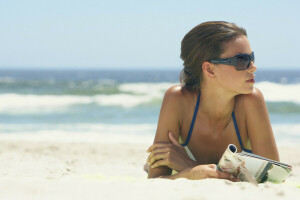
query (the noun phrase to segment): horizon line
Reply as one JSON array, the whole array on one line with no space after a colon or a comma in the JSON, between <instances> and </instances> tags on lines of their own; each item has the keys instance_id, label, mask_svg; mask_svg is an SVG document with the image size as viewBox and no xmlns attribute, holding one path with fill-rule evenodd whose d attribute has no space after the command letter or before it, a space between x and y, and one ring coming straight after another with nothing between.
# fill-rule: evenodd
<instances>
[{"instance_id":1,"label":"horizon line","mask_svg":"<svg viewBox=\"0 0 300 200\"><path fill-rule=\"evenodd\" d=\"M160 67L162 68L156 67L151 67L153 68L147 67L142 67L144 68L138 67L90 67L42 67L16 66L0 66L0 70L109 70L113 71L118 70L125 71L129 70L146 71L150 71L148 70L155 71L165 70L172 71L180 71L184 68L182 66L181 68L175 67ZM261 68L260 66L259 70L278 71L286 71L284 70L290 71L294 70L296 71L300 70L300 67L289 67L283 68L269 67Z\"/></svg>"}]
</instances>

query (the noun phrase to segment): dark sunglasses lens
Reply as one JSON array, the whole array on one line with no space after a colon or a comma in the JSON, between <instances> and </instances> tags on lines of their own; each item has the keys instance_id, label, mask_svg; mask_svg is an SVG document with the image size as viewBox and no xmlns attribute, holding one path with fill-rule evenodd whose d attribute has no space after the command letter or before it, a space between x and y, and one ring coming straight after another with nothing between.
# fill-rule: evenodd
<instances>
[{"instance_id":1,"label":"dark sunglasses lens","mask_svg":"<svg viewBox=\"0 0 300 200\"><path fill-rule=\"evenodd\" d=\"M238 55L236 58L236 69L239 70L244 70L248 68L251 61L251 59L249 55Z\"/></svg>"}]
</instances>

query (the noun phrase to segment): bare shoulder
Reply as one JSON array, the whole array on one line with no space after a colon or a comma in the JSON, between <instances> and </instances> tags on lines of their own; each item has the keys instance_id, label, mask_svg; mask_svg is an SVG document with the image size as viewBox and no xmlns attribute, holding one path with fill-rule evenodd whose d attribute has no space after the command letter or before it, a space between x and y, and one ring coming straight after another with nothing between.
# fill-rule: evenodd
<instances>
[{"instance_id":1,"label":"bare shoulder","mask_svg":"<svg viewBox=\"0 0 300 200\"><path fill-rule=\"evenodd\" d=\"M270 121L268 112L267 108L262 92L258 89L254 87L253 93L240 95L236 97L236 105L239 110L240 116L245 117L246 131L250 141L253 153L265 157L275 160L279 161L279 157L277 148Z\"/></svg>"},{"instance_id":2,"label":"bare shoulder","mask_svg":"<svg viewBox=\"0 0 300 200\"><path fill-rule=\"evenodd\" d=\"M175 85L171 86L171 87L167 89L166 94L173 95L178 96L176 97L181 97L185 95L187 95L185 94L189 91L182 85Z\"/></svg>"},{"instance_id":3,"label":"bare shoulder","mask_svg":"<svg viewBox=\"0 0 300 200\"><path fill-rule=\"evenodd\" d=\"M166 90L165 95L165 96L170 97L180 97L182 93L182 90L183 86L181 85L174 85L170 87Z\"/></svg>"},{"instance_id":4,"label":"bare shoulder","mask_svg":"<svg viewBox=\"0 0 300 200\"><path fill-rule=\"evenodd\" d=\"M246 94L242 94L237 96L236 99L236 106L240 109L244 111L248 110L249 111L255 109L259 109L263 107L265 107L265 102L264 97L262 93L259 89L255 88L254 88L252 93Z\"/></svg>"},{"instance_id":5,"label":"bare shoulder","mask_svg":"<svg viewBox=\"0 0 300 200\"><path fill-rule=\"evenodd\" d=\"M189 105L190 97L192 93L185 86L181 85L174 85L169 88L165 92L161 108L160 118L159 122L163 122L163 124L167 124L172 125L173 123L173 127L178 127L178 131L173 131L176 132L178 133L173 134L179 136L179 130L182 124L183 117L187 106Z\"/></svg>"},{"instance_id":6,"label":"bare shoulder","mask_svg":"<svg viewBox=\"0 0 300 200\"><path fill-rule=\"evenodd\" d=\"M167 91L165 93L164 98L164 102L166 102L174 104L180 104L180 105L184 103L186 99L187 96L190 95L190 91L187 90L184 86L180 85L174 85L167 89Z\"/></svg>"}]
</instances>

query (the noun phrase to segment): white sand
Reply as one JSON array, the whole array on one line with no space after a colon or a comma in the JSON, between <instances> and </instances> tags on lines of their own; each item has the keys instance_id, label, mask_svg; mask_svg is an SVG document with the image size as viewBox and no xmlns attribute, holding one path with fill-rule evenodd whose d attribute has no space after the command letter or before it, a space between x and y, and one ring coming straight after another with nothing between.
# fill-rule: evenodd
<instances>
[{"instance_id":1,"label":"white sand","mask_svg":"<svg viewBox=\"0 0 300 200\"><path fill-rule=\"evenodd\" d=\"M267 183L256 186L244 182L236 183L224 180L210 179L194 181L183 179L173 181L161 179L146 180L147 175L142 169L147 156L146 151L153 138L149 136L141 136L134 140L130 137L126 138L116 136L116 141L109 139L104 135L50 135L23 135L19 136L0 134L0 199L93 199L171 199L184 199L188 200L197 199L229 199L233 200L256 199L300 199L300 189L292 185L296 182L300 185L300 148L293 146L279 146L281 160L292 165L294 170L292 174L284 184L277 184Z\"/></svg>"}]
</instances>

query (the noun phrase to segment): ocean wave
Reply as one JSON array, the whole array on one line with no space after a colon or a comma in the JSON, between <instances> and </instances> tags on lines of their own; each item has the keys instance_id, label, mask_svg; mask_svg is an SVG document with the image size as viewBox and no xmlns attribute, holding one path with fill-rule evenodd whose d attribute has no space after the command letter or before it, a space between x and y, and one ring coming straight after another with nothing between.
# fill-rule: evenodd
<instances>
[{"instance_id":1,"label":"ocean wave","mask_svg":"<svg viewBox=\"0 0 300 200\"><path fill-rule=\"evenodd\" d=\"M272 125L273 130L275 138L277 143L282 144L288 144L293 143L299 145L300 141L300 124L298 123L296 124L276 124Z\"/></svg>"},{"instance_id":2,"label":"ocean wave","mask_svg":"<svg viewBox=\"0 0 300 200\"><path fill-rule=\"evenodd\" d=\"M41 142L41 141L50 142L87 142L110 143L149 143L149 146L153 141L157 125L155 124L125 124L121 125L115 124L114 125L110 124L57 124L54 126L50 124L8 124L0 124L0 135L1 139L10 140L25 140Z\"/></svg>"},{"instance_id":3,"label":"ocean wave","mask_svg":"<svg viewBox=\"0 0 300 200\"><path fill-rule=\"evenodd\" d=\"M16 82L17 81L13 78L8 76L3 76L5 77L0 77L0 84L11 84Z\"/></svg>"},{"instance_id":4,"label":"ocean wave","mask_svg":"<svg viewBox=\"0 0 300 200\"><path fill-rule=\"evenodd\" d=\"M57 95L41 94L30 94L8 93L0 94L0 113L20 115L18 114L53 113L65 112L69 110L74 106L83 106L87 105L112 107L133 108L137 108L140 106L153 106L158 107L160 106L165 92L168 88L178 83L124 83L114 87L115 93L110 94L104 93L99 93L91 95L71 95L61 94ZM300 113L300 84L293 84L285 85L268 82L261 82L256 84L256 87L260 89L263 93L270 112L284 112L286 113L293 112Z\"/></svg>"},{"instance_id":5,"label":"ocean wave","mask_svg":"<svg viewBox=\"0 0 300 200\"><path fill-rule=\"evenodd\" d=\"M42 113L65 112L73 106L88 105L95 104L99 106L117 106L125 108L130 108L145 104L150 104L153 102L161 102L161 96L155 96L150 94L146 95L115 94L111 95L82 96L68 95L61 95L57 96L53 95L31 95L9 94L2 94L0 97L0 113L13 114L25 114Z\"/></svg>"},{"instance_id":6,"label":"ocean wave","mask_svg":"<svg viewBox=\"0 0 300 200\"><path fill-rule=\"evenodd\" d=\"M267 102L286 103L293 103L300 104L300 84L281 84L270 82L260 82L255 84L255 88L256 87L261 90ZM147 95L150 97L162 99L163 96L166 90L173 85L179 84L177 83L133 83L129 84L122 84L118 87L120 92L127 92L138 95Z\"/></svg>"},{"instance_id":7,"label":"ocean wave","mask_svg":"<svg viewBox=\"0 0 300 200\"><path fill-rule=\"evenodd\" d=\"M280 124L273 124L272 127L275 135L279 137L298 137L300 140L300 123L284 124L282 124L278 123Z\"/></svg>"},{"instance_id":8,"label":"ocean wave","mask_svg":"<svg viewBox=\"0 0 300 200\"><path fill-rule=\"evenodd\" d=\"M19 80L8 76L0 77L0 94L6 94L11 93L29 95L74 95L83 96L106 95L116 95L125 94L146 95L155 97L163 95L165 91L172 85L180 83L172 82L146 83L123 83L121 84L111 79L93 80L57 80L53 79L31 80ZM300 84L282 84L264 81L256 83L255 86L261 90L265 97L266 101L270 101L281 102L279 101L300 103Z\"/></svg>"},{"instance_id":9,"label":"ocean wave","mask_svg":"<svg viewBox=\"0 0 300 200\"><path fill-rule=\"evenodd\" d=\"M68 96L64 95L60 96L48 95L31 95L9 94L2 94L0 97L0 113L13 114L22 114L43 113L64 112L69 106L77 104L86 104L91 102L91 99L89 97L79 96Z\"/></svg>"},{"instance_id":10,"label":"ocean wave","mask_svg":"<svg viewBox=\"0 0 300 200\"><path fill-rule=\"evenodd\" d=\"M254 85L254 86L261 90L264 96L266 101L273 102L287 102L300 103L300 84L281 84L269 82L260 82Z\"/></svg>"},{"instance_id":11,"label":"ocean wave","mask_svg":"<svg viewBox=\"0 0 300 200\"><path fill-rule=\"evenodd\" d=\"M39 94L56 95L81 95L85 96L87 95L108 94L112 94L121 92L118 89L119 84L115 81L110 79L94 80L57 80L53 79L31 80L20 80L14 79L10 77L0 77L0 93L6 93L29 94L36 94L41 95Z\"/></svg>"},{"instance_id":12,"label":"ocean wave","mask_svg":"<svg viewBox=\"0 0 300 200\"><path fill-rule=\"evenodd\" d=\"M86 123L74 123L70 124L55 124L55 126L52 124L0 124L0 134L5 133L35 133L35 134L49 132L63 131L70 134L79 133L98 133L105 134L103 133L112 134L142 134L154 134L153 130L155 131L157 125L152 123L132 124L103 124L105 123L100 124Z\"/></svg>"},{"instance_id":13,"label":"ocean wave","mask_svg":"<svg viewBox=\"0 0 300 200\"><path fill-rule=\"evenodd\" d=\"M121 84L119 87L120 91L123 92L130 92L134 94L149 94L152 96L161 96L167 89L173 85L177 84L175 83L129 83L125 84Z\"/></svg>"},{"instance_id":14,"label":"ocean wave","mask_svg":"<svg viewBox=\"0 0 300 200\"><path fill-rule=\"evenodd\" d=\"M117 106L127 108L135 107L140 105L147 104L151 104L154 102L160 103L163 97L165 90L173 84L168 83L148 84L121 84L119 87L120 92L115 94L102 94L90 96L74 95L44 95L22 94L0 94L0 113L13 114L23 114L44 113L63 112L73 106L92 104L95 104L99 106Z\"/></svg>"},{"instance_id":15,"label":"ocean wave","mask_svg":"<svg viewBox=\"0 0 300 200\"><path fill-rule=\"evenodd\" d=\"M300 104L300 84L281 84L270 82L260 82L255 84L255 88L256 87L261 90L267 102L286 103L293 103ZM173 85L179 84L177 83L132 83L130 84L122 84L118 87L120 92L128 92L139 95L140 94L148 95L151 97L162 99L163 96L166 90Z\"/></svg>"}]
</instances>

